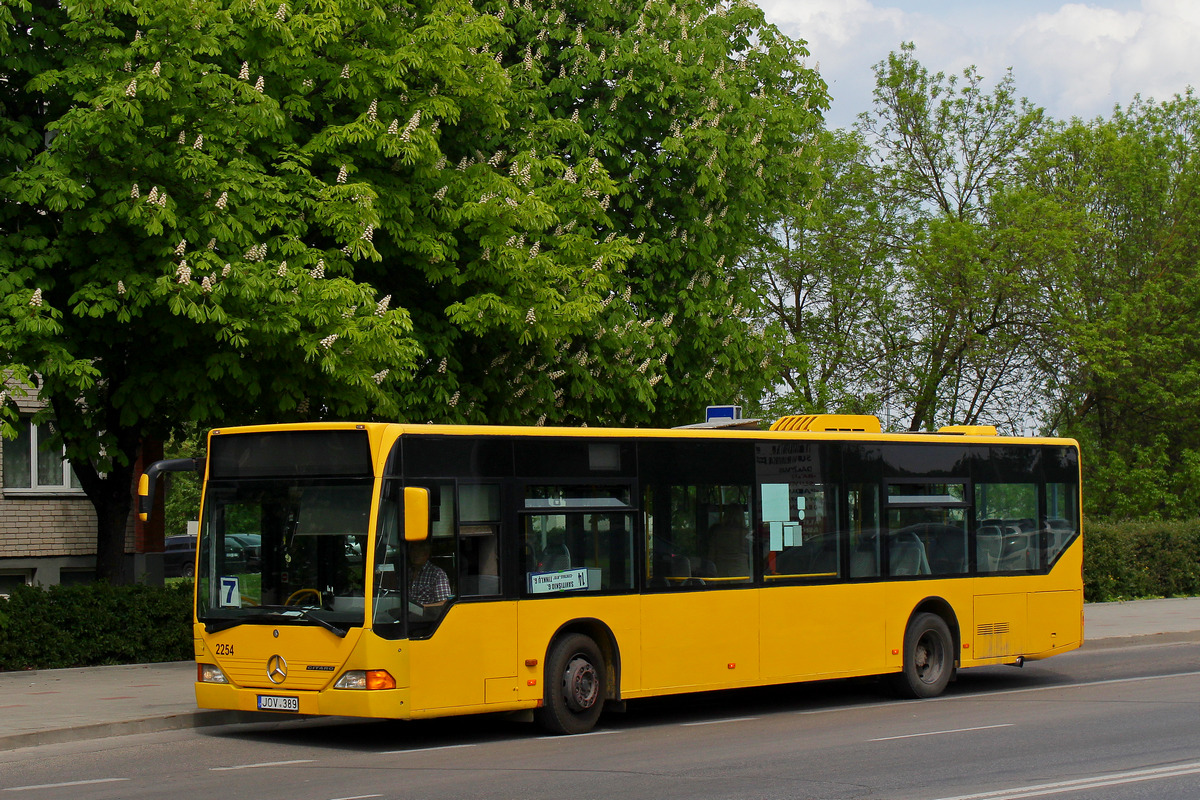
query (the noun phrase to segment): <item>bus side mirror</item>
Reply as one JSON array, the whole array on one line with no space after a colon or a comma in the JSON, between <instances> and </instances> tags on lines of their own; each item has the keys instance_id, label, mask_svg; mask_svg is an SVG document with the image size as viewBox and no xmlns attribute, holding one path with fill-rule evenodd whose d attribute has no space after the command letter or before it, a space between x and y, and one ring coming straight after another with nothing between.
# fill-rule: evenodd
<instances>
[{"instance_id":1,"label":"bus side mirror","mask_svg":"<svg viewBox=\"0 0 1200 800\"><path fill-rule=\"evenodd\" d=\"M404 487L404 539L408 542L424 541L429 537L430 519L430 493L428 489L420 487Z\"/></svg>"},{"instance_id":2,"label":"bus side mirror","mask_svg":"<svg viewBox=\"0 0 1200 800\"><path fill-rule=\"evenodd\" d=\"M146 522L153 510L154 497L158 475L164 472L204 472L204 460L199 458L182 458L157 461L151 464L139 478L137 511L139 520Z\"/></svg>"}]
</instances>

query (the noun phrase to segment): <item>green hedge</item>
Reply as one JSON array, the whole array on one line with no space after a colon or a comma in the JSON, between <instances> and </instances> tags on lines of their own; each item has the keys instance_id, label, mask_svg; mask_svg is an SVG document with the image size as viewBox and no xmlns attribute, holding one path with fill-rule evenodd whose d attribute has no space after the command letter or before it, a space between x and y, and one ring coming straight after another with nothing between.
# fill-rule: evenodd
<instances>
[{"instance_id":1,"label":"green hedge","mask_svg":"<svg viewBox=\"0 0 1200 800\"><path fill-rule=\"evenodd\" d=\"M1084 553L1084 585L1086 602L1098 602L1153 597L1200 596L1200 520L1185 521L1152 521L1090 522L1085 524Z\"/></svg>"},{"instance_id":2,"label":"green hedge","mask_svg":"<svg viewBox=\"0 0 1200 800\"><path fill-rule=\"evenodd\" d=\"M72 586L36 587L17 587L6 601L0 597L0 670L42 669L184 660L193 658L191 619L192 588L189 582L166 587L114 586L104 583Z\"/></svg>"}]
</instances>

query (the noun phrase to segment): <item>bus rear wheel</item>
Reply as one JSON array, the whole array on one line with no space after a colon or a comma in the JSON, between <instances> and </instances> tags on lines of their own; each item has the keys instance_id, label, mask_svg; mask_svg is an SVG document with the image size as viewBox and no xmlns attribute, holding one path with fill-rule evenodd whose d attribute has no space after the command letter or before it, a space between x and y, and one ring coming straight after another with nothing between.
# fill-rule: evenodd
<instances>
[{"instance_id":1,"label":"bus rear wheel","mask_svg":"<svg viewBox=\"0 0 1200 800\"><path fill-rule=\"evenodd\" d=\"M535 714L540 725L550 732L558 734L576 734L586 732L594 726L603 709L606 680L606 668L602 653L594 641L586 635L575 633L559 638L551 648L546 661L544 705Z\"/></svg>"},{"instance_id":2,"label":"bus rear wheel","mask_svg":"<svg viewBox=\"0 0 1200 800\"><path fill-rule=\"evenodd\" d=\"M953 640L948 625L942 617L931 613L920 613L911 620L906 630L904 645L904 663L902 673L896 677L895 687L902 696L913 698L925 698L940 695L944 690L953 676L955 669Z\"/></svg>"}]
</instances>

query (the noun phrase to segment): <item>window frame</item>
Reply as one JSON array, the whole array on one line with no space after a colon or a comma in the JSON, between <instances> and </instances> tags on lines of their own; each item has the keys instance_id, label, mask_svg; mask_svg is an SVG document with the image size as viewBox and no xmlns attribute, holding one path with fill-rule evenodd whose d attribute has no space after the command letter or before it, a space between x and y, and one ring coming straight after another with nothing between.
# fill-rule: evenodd
<instances>
[{"instance_id":1,"label":"window frame","mask_svg":"<svg viewBox=\"0 0 1200 800\"><path fill-rule=\"evenodd\" d=\"M517 556L513 568L518 577L516 585L511 587L517 598L524 601L573 596L603 596L636 594L640 592L638 550L644 533L638 526L642 511L639 499L639 483L636 478L592 477L572 475L559 475L556 479L524 478L509 484L514 506L516 525L512 538ZM626 518L629 552L628 566L631 571L624 587L542 594L530 591L528 580L531 572L523 545L529 520L534 517L571 516L581 517L587 515L614 516L623 514ZM531 490L552 487L586 490L618 488L627 490L629 499L627 504L610 504L608 497L598 496L596 504L588 504L583 497L575 498L561 506L528 506L527 501L539 499L530 497Z\"/></svg>"},{"instance_id":2,"label":"window frame","mask_svg":"<svg viewBox=\"0 0 1200 800\"><path fill-rule=\"evenodd\" d=\"M29 450L28 454L28 481L30 486L9 486L9 469L3 468L3 485L0 485L0 493L6 496L44 497L48 496L85 497L86 494L65 455L65 445L62 449L61 464L63 482L59 484L40 484L38 458L43 454L39 442L39 428L51 425L52 421L36 423L32 416L22 416L18 424L23 425L28 433ZM5 440L0 446L0 451L16 446L17 440Z\"/></svg>"}]
</instances>

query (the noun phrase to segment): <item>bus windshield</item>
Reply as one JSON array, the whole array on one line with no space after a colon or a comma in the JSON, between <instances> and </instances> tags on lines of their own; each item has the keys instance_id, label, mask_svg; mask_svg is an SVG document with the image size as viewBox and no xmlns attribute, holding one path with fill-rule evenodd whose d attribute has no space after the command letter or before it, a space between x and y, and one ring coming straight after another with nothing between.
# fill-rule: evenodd
<instances>
[{"instance_id":1,"label":"bus windshield","mask_svg":"<svg viewBox=\"0 0 1200 800\"><path fill-rule=\"evenodd\" d=\"M207 486L204 518L199 537L198 594L198 619L212 631L247 623L317 625L343 636L349 627L364 625L364 569L373 481L368 478L289 478L212 481Z\"/></svg>"}]
</instances>

